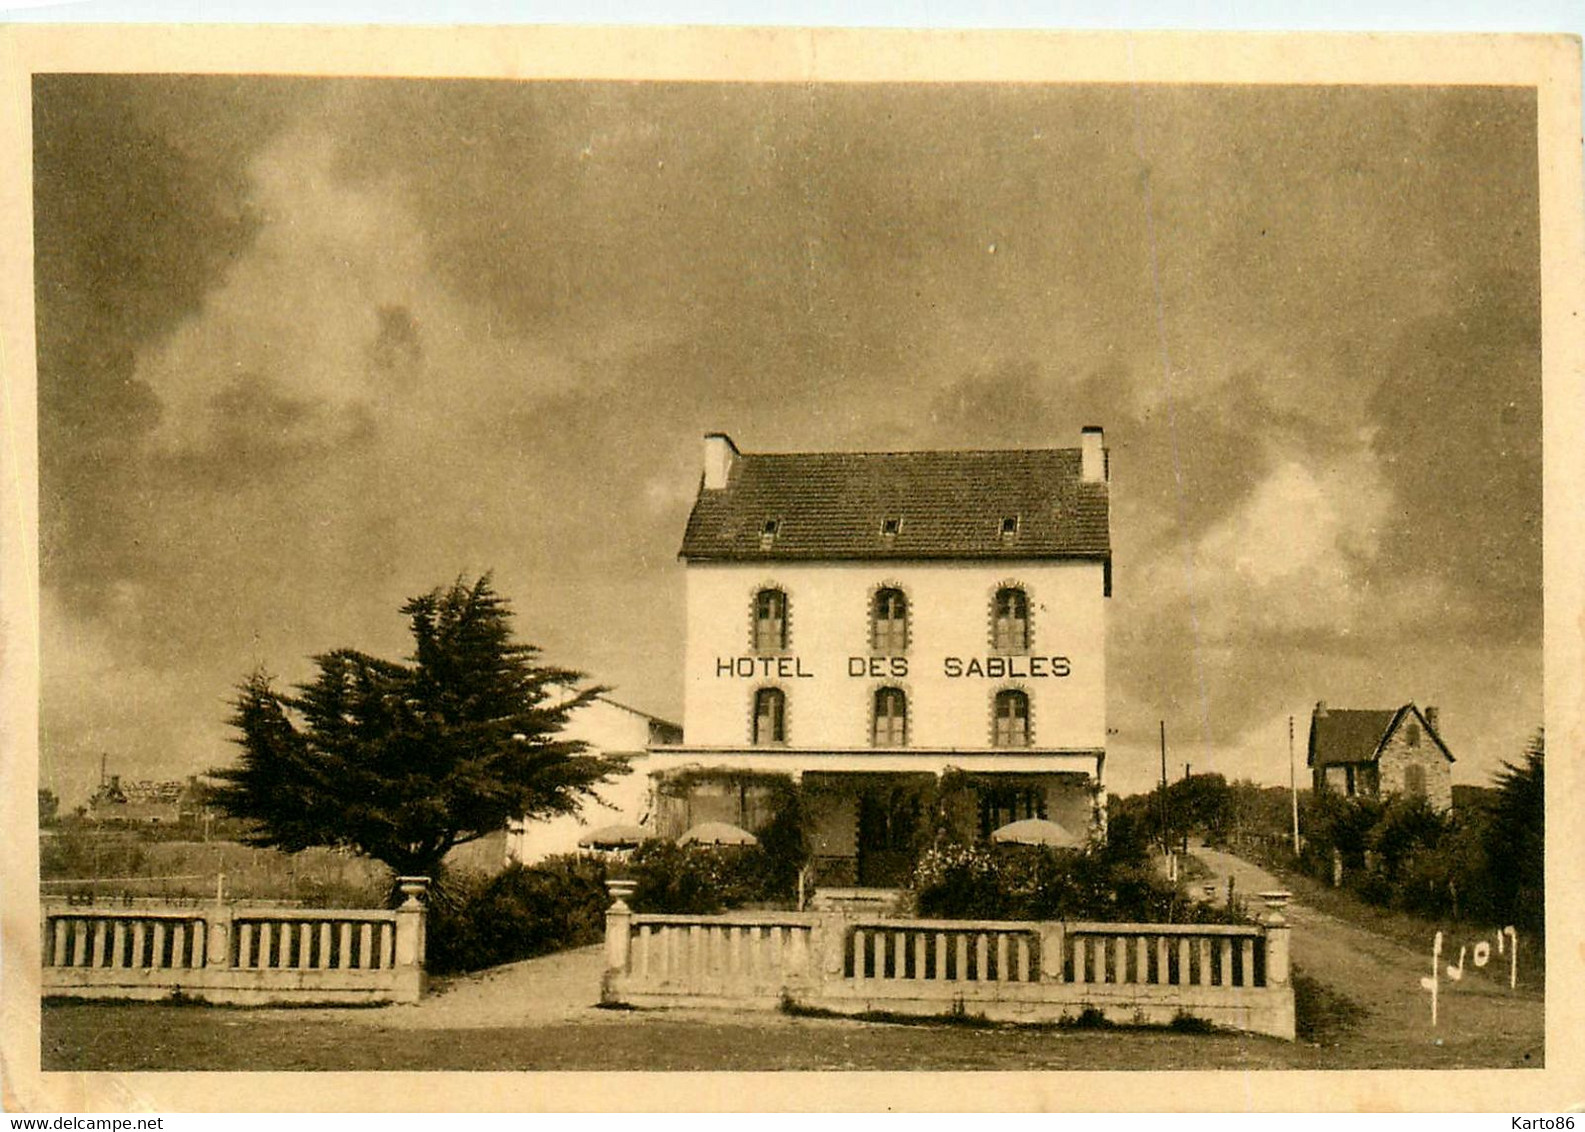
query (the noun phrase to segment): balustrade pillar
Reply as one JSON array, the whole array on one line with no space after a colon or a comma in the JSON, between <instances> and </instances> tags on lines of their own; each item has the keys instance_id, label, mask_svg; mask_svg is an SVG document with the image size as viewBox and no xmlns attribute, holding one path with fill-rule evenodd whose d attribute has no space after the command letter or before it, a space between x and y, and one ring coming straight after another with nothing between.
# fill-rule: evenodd
<instances>
[{"instance_id":1,"label":"balustrade pillar","mask_svg":"<svg viewBox=\"0 0 1585 1132\"><path fill-rule=\"evenodd\" d=\"M1060 922L1044 922L1039 925L1040 937L1040 947L1039 954L1040 968L1039 975L1042 982L1064 982L1064 961L1065 925Z\"/></svg>"},{"instance_id":2,"label":"balustrade pillar","mask_svg":"<svg viewBox=\"0 0 1585 1132\"><path fill-rule=\"evenodd\" d=\"M210 967L229 967L231 963L231 936L233 928L233 909L228 905L216 903L207 917L207 944L205 952L205 966ZM239 958L238 965L246 965L246 956ZM141 939L138 946L141 952Z\"/></svg>"},{"instance_id":3,"label":"balustrade pillar","mask_svg":"<svg viewBox=\"0 0 1585 1132\"><path fill-rule=\"evenodd\" d=\"M622 972L626 970L629 958L632 911L626 901L636 890L636 881L629 879L609 879L606 884L614 902L607 910L605 923L606 965L608 972Z\"/></svg>"},{"instance_id":4,"label":"balustrade pillar","mask_svg":"<svg viewBox=\"0 0 1585 1132\"><path fill-rule=\"evenodd\" d=\"M396 1001L417 1002L426 988L425 958L426 950L426 908L422 900L430 884L428 877L397 877L397 884L405 899L395 912L395 939L390 955L393 961L393 997Z\"/></svg>"},{"instance_id":5,"label":"balustrade pillar","mask_svg":"<svg viewBox=\"0 0 1585 1132\"><path fill-rule=\"evenodd\" d=\"M1289 966L1290 928L1282 910L1291 898L1291 894L1285 891L1261 892L1260 897L1265 903L1267 910L1261 921L1265 928L1266 949L1265 966L1266 982L1268 986L1286 985L1289 981Z\"/></svg>"},{"instance_id":6,"label":"balustrade pillar","mask_svg":"<svg viewBox=\"0 0 1585 1132\"><path fill-rule=\"evenodd\" d=\"M817 974L827 980L844 978L848 919L837 912L823 912L817 915L811 928L811 950L814 954ZM855 977L862 978L862 957L856 956Z\"/></svg>"}]
</instances>

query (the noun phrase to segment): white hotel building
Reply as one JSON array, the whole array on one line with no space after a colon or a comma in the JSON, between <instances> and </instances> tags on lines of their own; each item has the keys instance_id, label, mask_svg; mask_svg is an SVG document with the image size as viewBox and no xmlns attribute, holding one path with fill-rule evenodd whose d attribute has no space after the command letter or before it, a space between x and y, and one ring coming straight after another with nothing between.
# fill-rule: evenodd
<instances>
[{"instance_id":1,"label":"white hotel building","mask_svg":"<svg viewBox=\"0 0 1585 1132\"><path fill-rule=\"evenodd\" d=\"M650 746L644 769L664 780L687 768L687 790L656 793L658 832L674 835L686 824L713 818L755 827L763 797L755 783L766 772L798 780L814 840L818 884L884 886L900 882L929 784L951 767L970 774L982 833L1022 817L1046 817L1083 836L1102 820L1106 726L1106 613L1111 584L1107 453L1100 428L1086 428L1073 449L858 453L744 453L723 433L706 436L704 474L680 553L686 569L687 629L683 742Z\"/></svg>"}]
</instances>

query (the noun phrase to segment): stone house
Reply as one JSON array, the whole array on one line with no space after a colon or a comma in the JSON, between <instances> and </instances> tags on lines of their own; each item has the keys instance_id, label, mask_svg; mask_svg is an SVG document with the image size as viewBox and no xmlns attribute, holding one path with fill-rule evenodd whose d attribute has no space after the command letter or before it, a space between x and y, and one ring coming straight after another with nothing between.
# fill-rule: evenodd
<instances>
[{"instance_id":1,"label":"stone house","mask_svg":"<svg viewBox=\"0 0 1585 1132\"><path fill-rule=\"evenodd\" d=\"M1346 796L1383 797L1402 795L1424 797L1438 810L1448 810L1452 804L1451 764L1455 761L1438 730L1438 708L1429 706L1422 710L1411 702L1396 709L1364 710L1329 708L1325 701L1318 702L1312 712L1307 759L1316 793L1326 790Z\"/></svg>"}]
</instances>

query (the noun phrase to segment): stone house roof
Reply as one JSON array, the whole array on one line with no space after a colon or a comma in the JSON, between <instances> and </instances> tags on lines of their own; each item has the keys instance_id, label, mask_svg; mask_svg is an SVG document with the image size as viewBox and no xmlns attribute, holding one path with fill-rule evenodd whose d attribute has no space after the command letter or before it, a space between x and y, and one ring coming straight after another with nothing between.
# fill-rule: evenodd
<instances>
[{"instance_id":1,"label":"stone house roof","mask_svg":"<svg viewBox=\"0 0 1585 1132\"><path fill-rule=\"evenodd\" d=\"M1319 704L1312 714L1307 760L1308 767L1374 763L1392 735L1412 714L1449 762L1455 761L1431 720L1412 703L1396 709L1338 709Z\"/></svg>"},{"instance_id":2,"label":"stone house roof","mask_svg":"<svg viewBox=\"0 0 1585 1132\"><path fill-rule=\"evenodd\" d=\"M1110 563L1108 483L1083 481L1080 448L1067 449L767 454L735 452L724 488L710 489L702 484L687 525L680 556L690 561L749 561L856 559L1089 559Z\"/></svg>"}]
</instances>

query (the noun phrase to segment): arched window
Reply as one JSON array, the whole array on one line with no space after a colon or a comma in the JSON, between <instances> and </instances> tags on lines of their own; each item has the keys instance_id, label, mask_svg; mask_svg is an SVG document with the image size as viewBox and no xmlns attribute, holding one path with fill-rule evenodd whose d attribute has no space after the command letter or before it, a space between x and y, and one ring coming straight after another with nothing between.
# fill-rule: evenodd
<instances>
[{"instance_id":1,"label":"arched window","mask_svg":"<svg viewBox=\"0 0 1585 1132\"><path fill-rule=\"evenodd\" d=\"M875 593L872 608L872 648L876 653L884 655L900 655L906 652L907 642L907 598L899 588L882 588Z\"/></svg>"},{"instance_id":2,"label":"arched window","mask_svg":"<svg viewBox=\"0 0 1585 1132\"><path fill-rule=\"evenodd\" d=\"M785 742L785 694L778 688L761 688L755 691L753 731L753 744L758 745L767 745Z\"/></svg>"},{"instance_id":3,"label":"arched window","mask_svg":"<svg viewBox=\"0 0 1585 1132\"><path fill-rule=\"evenodd\" d=\"M773 652L785 650L787 643L787 619L788 605L786 593L779 589L770 588L761 590L756 594L754 609L753 646L755 652Z\"/></svg>"},{"instance_id":4,"label":"arched window","mask_svg":"<svg viewBox=\"0 0 1585 1132\"><path fill-rule=\"evenodd\" d=\"M998 653L1012 653L1028 651L1029 643L1028 604L1026 594L1021 588L1006 587L999 590L995 597L992 632L993 648Z\"/></svg>"},{"instance_id":5,"label":"arched window","mask_svg":"<svg viewBox=\"0 0 1585 1132\"><path fill-rule=\"evenodd\" d=\"M885 687L877 690L874 696L872 737L876 747L897 747L907 745L907 708L906 695L900 688Z\"/></svg>"},{"instance_id":6,"label":"arched window","mask_svg":"<svg viewBox=\"0 0 1585 1132\"><path fill-rule=\"evenodd\" d=\"M997 747L1024 747L1029 745L1029 704L1027 695L1022 691L1010 689L998 692L995 697L994 710L993 745Z\"/></svg>"}]
</instances>

